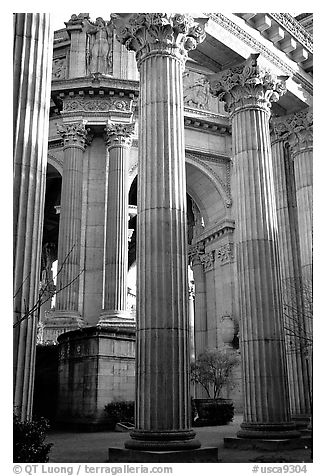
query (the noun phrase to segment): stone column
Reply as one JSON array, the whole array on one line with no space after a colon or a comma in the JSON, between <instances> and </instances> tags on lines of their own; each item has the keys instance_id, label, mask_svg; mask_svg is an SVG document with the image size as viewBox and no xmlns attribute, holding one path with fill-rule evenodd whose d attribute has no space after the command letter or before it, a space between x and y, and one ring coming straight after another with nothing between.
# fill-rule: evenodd
<instances>
[{"instance_id":1,"label":"stone column","mask_svg":"<svg viewBox=\"0 0 326 476\"><path fill-rule=\"evenodd\" d=\"M310 413L309 376L307 366L307 354L306 350L307 336L311 324L305 315L306 305L304 301L308 296L304 293L301 271L300 242L301 236L298 223L298 210L296 192L296 185L292 159L286 146L289 138L293 132L293 120L296 116L291 115L272 119L272 149L276 196L276 207L279 231L279 244L283 309L289 378L290 402L292 418L300 422L307 420ZM311 271L311 267L307 266L303 271Z\"/></svg>"},{"instance_id":2,"label":"stone column","mask_svg":"<svg viewBox=\"0 0 326 476\"><path fill-rule=\"evenodd\" d=\"M47 159L48 123L50 99L52 51L52 37L49 14L16 13L14 17L13 98L14 139L13 208L13 232L14 300L14 341L13 345L14 375L13 395L14 399L14 411L22 420L29 419L32 413L37 318L41 252Z\"/></svg>"},{"instance_id":3,"label":"stone column","mask_svg":"<svg viewBox=\"0 0 326 476\"><path fill-rule=\"evenodd\" d=\"M192 281L189 285L188 296L189 300L188 307L189 311L189 315L188 320L189 318L190 336L190 359L192 362L195 361L196 356L195 351L195 339L194 318L194 282Z\"/></svg>"},{"instance_id":4,"label":"stone column","mask_svg":"<svg viewBox=\"0 0 326 476\"><path fill-rule=\"evenodd\" d=\"M128 262L128 221L129 217L128 196L128 151L131 145L134 128L134 124L109 122L106 128L106 138L109 156L108 173L108 189L106 223L106 234L105 253L106 251L104 290L104 308L99 321L99 325L134 325L134 320L130 318L127 308L127 284Z\"/></svg>"},{"instance_id":5,"label":"stone column","mask_svg":"<svg viewBox=\"0 0 326 476\"><path fill-rule=\"evenodd\" d=\"M242 369L244 396L244 421L238 434L241 438L275 438L280 439L294 437L299 435L290 419L287 374L280 297L280 281L277 242L277 233L274 184L272 170L270 137L268 123L270 115L270 102L278 100L279 96L285 92L284 82L277 79L258 65L259 54L252 54L244 64L217 74L210 80L213 93L223 97L230 112L232 124L232 140L235 180L235 200L237 247L237 270L239 285L239 306L240 310Z\"/></svg>"},{"instance_id":6,"label":"stone column","mask_svg":"<svg viewBox=\"0 0 326 476\"><path fill-rule=\"evenodd\" d=\"M311 285L312 277L312 231L313 227L312 220L313 182L313 113L311 107L306 110L292 115L282 117L282 129L285 130L290 148L290 152L294 162L294 170L298 217L298 225L300 248L301 265L303 282L305 281Z\"/></svg>"},{"instance_id":7,"label":"stone column","mask_svg":"<svg viewBox=\"0 0 326 476\"><path fill-rule=\"evenodd\" d=\"M82 198L83 164L83 155L90 136L83 122L63 123L58 129L58 133L62 136L64 143L64 159L61 196L61 207L58 246L58 259L56 307L55 315L57 324L64 332L65 328L71 330L84 324L79 311L79 279L82 272L80 268L80 254Z\"/></svg>"},{"instance_id":8,"label":"stone column","mask_svg":"<svg viewBox=\"0 0 326 476\"><path fill-rule=\"evenodd\" d=\"M186 14L128 14L122 27L118 25L117 38L130 50L136 51L136 59L140 74L140 117L137 236L137 282L136 427L125 447L152 450L173 450L197 448L201 445L194 438L195 434L191 427L190 415L189 346L187 260L187 232L184 129L183 115L182 73L189 48L193 49L204 37L203 29Z\"/></svg>"},{"instance_id":9,"label":"stone column","mask_svg":"<svg viewBox=\"0 0 326 476\"><path fill-rule=\"evenodd\" d=\"M196 357L206 349L208 345L207 336L207 316L206 293L206 281L202 262L200 258L203 253L204 255L204 245L196 245L190 249L189 252L195 285L194 316L195 349L195 355Z\"/></svg>"}]
</instances>

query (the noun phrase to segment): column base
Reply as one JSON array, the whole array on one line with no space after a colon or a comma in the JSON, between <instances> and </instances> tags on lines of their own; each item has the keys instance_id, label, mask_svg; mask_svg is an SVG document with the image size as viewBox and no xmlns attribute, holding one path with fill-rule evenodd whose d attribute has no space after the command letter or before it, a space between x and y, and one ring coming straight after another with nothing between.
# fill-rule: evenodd
<instances>
[{"instance_id":1,"label":"column base","mask_svg":"<svg viewBox=\"0 0 326 476\"><path fill-rule=\"evenodd\" d=\"M224 448L231 449L241 450L246 451L250 450L267 451L277 451L301 449L307 448L312 446L312 438L307 437L280 439L249 438L226 437L224 440Z\"/></svg>"},{"instance_id":2,"label":"column base","mask_svg":"<svg viewBox=\"0 0 326 476\"><path fill-rule=\"evenodd\" d=\"M240 425L241 429L237 433L237 438L264 439L274 439L278 440L295 438L299 438L301 434L296 428L295 424L292 422L288 422L284 423L280 423L276 424L270 423L243 423Z\"/></svg>"},{"instance_id":3,"label":"column base","mask_svg":"<svg viewBox=\"0 0 326 476\"><path fill-rule=\"evenodd\" d=\"M63 311L55 310L52 315L48 315L45 319L42 324L42 344L54 343L55 345L57 342L57 338L63 333L79 329L85 327L85 322L83 318L77 312L71 311Z\"/></svg>"},{"instance_id":4,"label":"column base","mask_svg":"<svg viewBox=\"0 0 326 476\"><path fill-rule=\"evenodd\" d=\"M176 431L163 431L159 432L138 430L137 429L130 432L130 440L125 441L125 448L134 450L153 451L169 451L192 450L200 448L201 444L195 437L196 433L192 430Z\"/></svg>"},{"instance_id":5,"label":"column base","mask_svg":"<svg viewBox=\"0 0 326 476\"><path fill-rule=\"evenodd\" d=\"M130 463L202 463L219 463L218 454L218 448L214 447L206 447L192 450L190 449L182 451L146 451L132 450L121 448L108 448L108 462L111 463L123 463L121 462Z\"/></svg>"},{"instance_id":6,"label":"column base","mask_svg":"<svg viewBox=\"0 0 326 476\"><path fill-rule=\"evenodd\" d=\"M114 311L116 310L109 310L107 311L103 311L100 316L97 326L105 328L115 327L119 327L123 328L126 327L130 328L131 327L135 328L135 320L130 317L130 312L121 310Z\"/></svg>"},{"instance_id":7,"label":"column base","mask_svg":"<svg viewBox=\"0 0 326 476\"><path fill-rule=\"evenodd\" d=\"M307 415L291 415L291 419L295 425L298 430L305 429L310 425L311 418L310 415L306 414Z\"/></svg>"}]
</instances>

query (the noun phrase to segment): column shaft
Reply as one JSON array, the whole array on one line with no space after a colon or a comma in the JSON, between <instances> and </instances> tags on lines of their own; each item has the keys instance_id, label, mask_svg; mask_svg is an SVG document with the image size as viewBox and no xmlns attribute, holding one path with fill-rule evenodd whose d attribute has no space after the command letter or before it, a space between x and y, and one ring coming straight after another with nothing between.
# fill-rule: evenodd
<instances>
[{"instance_id":1,"label":"column shaft","mask_svg":"<svg viewBox=\"0 0 326 476\"><path fill-rule=\"evenodd\" d=\"M290 420L290 414L284 336L280 295L280 281L275 195L269 128L270 102L278 100L280 95L285 93L284 83L259 65L259 54L253 54L243 65L216 74L211 83L215 94L223 93L231 114L232 126L232 143L235 179L235 207L237 244L236 251L239 297L240 329L244 398L244 420L238 433L238 437L253 438L285 438L299 436Z\"/></svg>"},{"instance_id":2,"label":"column shaft","mask_svg":"<svg viewBox=\"0 0 326 476\"><path fill-rule=\"evenodd\" d=\"M311 282L312 278L312 232L313 224L312 220L313 198L313 171L312 148L306 148L308 149L299 150L294 156L294 167L296 190L298 217L300 248L302 275L304 281L306 280Z\"/></svg>"},{"instance_id":3,"label":"column shaft","mask_svg":"<svg viewBox=\"0 0 326 476\"><path fill-rule=\"evenodd\" d=\"M277 252L276 247L275 197L273 190L268 122L268 116L265 111L255 110L246 110L238 113L233 117L232 124L236 186L237 215L236 219L238 240L237 249L238 278L239 282L242 347L243 359L243 378L245 389L245 409L244 422L254 424L283 423L289 421L288 389L284 348L284 338L281 323L280 291Z\"/></svg>"},{"instance_id":4,"label":"column shaft","mask_svg":"<svg viewBox=\"0 0 326 476\"><path fill-rule=\"evenodd\" d=\"M289 162L283 140L273 141L272 148L273 164L275 183L276 209L277 213L281 279L281 287L283 306L283 317L285 328L285 339L287 360L291 416L297 418L305 418L310 413L309 392L309 385L305 357L300 336L303 331L303 308L301 288L301 278L299 248L296 235L297 234L296 211L292 205L293 200L291 196L291 176L289 168Z\"/></svg>"},{"instance_id":5,"label":"column shaft","mask_svg":"<svg viewBox=\"0 0 326 476\"><path fill-rule=\"evenodd\" d=\"M120 318L128 318L129 314L127 310L127 284L128 260L128 154L131 143L131 136L134 129L134 124L121 124L109 123L107 130L108 137L107 141L109 150L108 179L107 213L106 218L106 239L105 248L106 252L105 269L104 302L104 310L101 315L100 324L111 322L118 323Z\"/></svg>"},{"instance_id":6,"label":"column shaft","mask_svg":"<svg viewBox=\"0 0 326 476\"><path fill-rule=\"evenodd\" d=\"M172 450L198 448L201 444L194 439L195 433L191 430L189 369L190 365L188 309L186 187L183 112L182 73L188 50L193 48L204 39L203 30L189 15L150 13L146 14L132 14L117 32L117 38L130 49L135 51L140 75L140 95L138 199L137 232L137 320L136 343L136 428L130 435L132 439L125 443L125 447L159 450Z\"/></svg>"},{"instance_id":7,"label":"column shaft","mask_svg":"<svg viewBox=\"0 0 326 476\"><path fill-rule=\"evenodd\" d=\"M47 157L48 124L51 70L52 36L48 14L31 14L21 13L15 14L14 23L15 32L14 45L14 99L13 106L14 128L14 193L13 197L14 213L13 217L14 231L14 343L13 347L14 367L14 411L23 420L32 416L32 406L36 337L36 316L40 275L40 266Z\"/></svg>"},{"instance_id":8,"label":"column shaft","mask_svg":"<svg viewBox=\"0 0 326 476\"><path fill-rule=\"evenodd\" d=\"M62 331L66 328L70 328L79 327L82 323L79 310L79 282L82 271L80 268L80 260L82 197L83 173L83 157L88 133L83 123L76 122L74 123L64 123L57 131L62 135L64 142L64 159L61 196L61 208L58 247L58 264L56 294L56 310L55 317L58 318L52 325L62 327Z\"/></svg>"},{"instance_id":9,"label":"column shaft","mask_svg":"<svg viewBox=\"0 0 326 476\"><path fill-rule=\"evenodd\" d=\"M189 329L187 319L187 301L188 285L187 281L186 226L187 221L186 210L185 161L183 136L182 87L181 65L176 58L165 56L152 56L142 63L140 73L142 78L141 85L140 128L142 132L140 140L137 234L137 312L138 319L137 342L138 361L137 368L137 404L136 413L137 429L147 431L167 431L188 430L190 426L189 376Z\"/></svg>"}]
</instances>

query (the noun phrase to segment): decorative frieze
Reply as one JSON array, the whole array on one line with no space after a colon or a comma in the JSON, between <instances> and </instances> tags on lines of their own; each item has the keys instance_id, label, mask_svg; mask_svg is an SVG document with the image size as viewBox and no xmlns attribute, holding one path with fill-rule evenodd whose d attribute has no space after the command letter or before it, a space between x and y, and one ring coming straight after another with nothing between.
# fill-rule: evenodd
<instances>
[{"instance_id":1,"label":"decorative frieze","mask_svg":"<svg viewBox=\"0 0 326 476\"><path fill-rule=\"evenodd\" d=\"M66 98L63 102L63 113L72 112L99 112L122 111L129 112L131 109L132 101L119 98Z\"/></svg>"},{"instance_id":2,"label":"decorative frieze","mask_svg":"<svg viewBox=\"0 0 326 476\"><path fill-rule=\"evenodd\" d=\"M226 264L232 262L234 259L234 244L232 243L227 243L223 245L216 251L216 256L222 264Z\"/></svg>"}]
</instances>

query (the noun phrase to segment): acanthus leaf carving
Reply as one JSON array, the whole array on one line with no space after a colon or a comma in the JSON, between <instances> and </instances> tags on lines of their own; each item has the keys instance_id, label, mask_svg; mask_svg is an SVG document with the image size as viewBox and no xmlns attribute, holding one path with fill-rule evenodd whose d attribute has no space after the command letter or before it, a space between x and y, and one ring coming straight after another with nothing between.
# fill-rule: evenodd
<instances>
[{"instance_id":1,"label":"acanthus leaf carving","mask_svg":"<svg viewBox=\"0 0 326 476\"><path fill-rule=\"evenodd\" d=\"M293 154L295 154L302 150L312 147L313 137L313 111L311 107L293 114L280 117L273 117L270 124L271 132L273 136L274 140L282 140L288 143Z\"/></svg>"},{"instance_id":2,"label":"acanthus leaf carving","mask_svg":"<svg viewBox=\"0 0 326 476\"><path fill-rule=\"evenodd\" d=\"M117 39L129 50L136 52L136 59L138 63L149 54L155 52L166 53L170 55L174 55L185 62L188 51L195 49L205 38L205 33L203 28L200 24L196 23L190 15L186 14L152 13L135 13L130 16L125 23L117 14L114 19L117 29Z\"/></svg>"},{"instance_id":3,"label":"acanthus leaf carving","mask_svg":"<svg viewBox=\"0 0 326 476\"><path fill-rule=\"evenodd\" d=\"M276 102L286 91L285 81L288 77L278 77L272 74L267 70L259 65L258 61L260 54L251 54L249 58L240 66L233 67L210 76L210 80L211 92L221 100L226 101L227 110L232 114L240 108L251 107L257 106L269 112L271 102Z\"/></svg>"}]
</instances>

